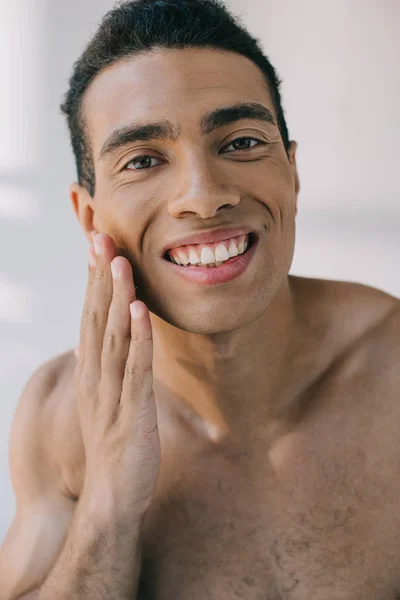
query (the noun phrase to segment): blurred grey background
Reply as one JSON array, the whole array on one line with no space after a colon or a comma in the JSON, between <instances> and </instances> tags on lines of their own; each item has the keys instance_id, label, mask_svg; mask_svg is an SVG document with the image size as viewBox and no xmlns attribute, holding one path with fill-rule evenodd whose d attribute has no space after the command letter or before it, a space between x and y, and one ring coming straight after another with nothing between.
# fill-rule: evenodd
<instances>
[{"instance_id":1,"label":"blurred grey background","mask_svg":"<svg viewBox=\"0 0 400 600\"><path fill-rule=\"evenodd\" d=\"M296 252L292 270L294 274L362 282L400 296L399 256L400 199L398 195L400 127L399 95L400 91L400 1L394 0L226 0L263 44L264 49L283 80L283 98L291 138L299 141L298 162L301 183ZM0 282L0 387L0 543L14 514L14 500L8 472L8 439L15 406L28 377L43 361L77 344L87 273L87 244L73 212L67 189L76 176L65 123L58 110L73 64L105 12L113 6L112 0L0 0L0 67L2 86L0 97L0 227L1 259Z\"/></svg>"}]
</instances>

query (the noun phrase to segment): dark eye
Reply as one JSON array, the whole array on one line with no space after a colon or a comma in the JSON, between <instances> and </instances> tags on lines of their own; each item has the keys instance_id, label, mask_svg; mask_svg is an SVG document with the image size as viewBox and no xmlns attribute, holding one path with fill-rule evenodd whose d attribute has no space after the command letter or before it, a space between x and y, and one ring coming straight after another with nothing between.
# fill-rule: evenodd
<instances>
[{"instance_id":1,"label":"dark eye","mask_svg":"<svg viewBox=\"0 0 400 600\"><path fill-rule=\"evenodd\" d=\"M234 140L227 146L223 149L226 151L231 145L234 149L234 151L244 151L249 150L259 145L266 145L266 142L264 142L255 138L247 137L242 137ZM251 146L252 141L255 143Z\"/></svg>"},{"instance_id":2,"label":"dark eye","mask_svg":"<svg viewBox=\"0 0 400 600\"><path fill-rule=\"evenodd\" d=\"M151 164L152 161L162 160L155 157L148 155L141 155L131 160L125 167L125 169L130 170L142 170L150 168L157 165ZM131 165L135 165L132 168Z\"/></svg>"}]
</instances>

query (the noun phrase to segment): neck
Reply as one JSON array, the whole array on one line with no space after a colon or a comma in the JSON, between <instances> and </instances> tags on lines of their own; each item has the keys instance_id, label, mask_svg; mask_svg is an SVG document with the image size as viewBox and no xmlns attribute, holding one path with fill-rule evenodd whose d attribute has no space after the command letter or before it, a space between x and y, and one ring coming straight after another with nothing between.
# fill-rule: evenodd
<instances>
[{"instance_id":1,"label":"neck","mask_svg":"<svg viewBox=\"0 0 400 600\"><path fill-rule=\"evenodd\" d=\"M300 324L296 315L294 294L289 277L273 301L262 316L254 322L233 331L209 335L190 333L174 327L152 314L154 346L154 370L155 388L166 390L171 402L172 410L182 416L215 442L228 437L242 437L251 423L266 422L281 418L286 408L289 415L290 407L282 405L283 392L293 383L289 381L288 372L299 343Z\"/></svg>"}]
</instances>

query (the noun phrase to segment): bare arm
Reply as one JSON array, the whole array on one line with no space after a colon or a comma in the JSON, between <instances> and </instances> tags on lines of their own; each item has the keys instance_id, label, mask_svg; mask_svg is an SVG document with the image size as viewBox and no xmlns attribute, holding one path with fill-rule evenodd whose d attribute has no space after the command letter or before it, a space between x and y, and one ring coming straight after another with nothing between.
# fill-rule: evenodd
<instances>
[{"instance_id":1,"label":"bare arm","mask_svg":"<svg viewBox=\"0 0 400 600\"><path fill-rule=\"evenodd\" d=\"M50 571L62 546L75 506L75 502L61 493L60 476L57 466L48 453L46 446L46 428L48 424L43 417L45 407L53 391L56 374L54 367L46 363L31 376L23 391L14 417L11 431L9 460L10 464L10 472L16 500L16 514L3 543L0 549L0 600L9 600L22 597L31 598L37 597L38 592L26 595L29 590L37 589Z\"/></svg>"}]
</instances>

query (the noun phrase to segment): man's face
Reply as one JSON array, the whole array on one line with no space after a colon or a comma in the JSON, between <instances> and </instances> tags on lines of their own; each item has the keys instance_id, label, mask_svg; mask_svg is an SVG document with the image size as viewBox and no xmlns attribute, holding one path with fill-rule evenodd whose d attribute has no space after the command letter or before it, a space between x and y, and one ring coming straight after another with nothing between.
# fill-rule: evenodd
<instances>
[{"instance_id":1,"label":"man's face","mask_svg":"<svg viewBox=\"0 0 400 600\"><path fill-rule=\"evenodd\" d=\"M171 51L159 50L112 65L98 75L86 93L83 108L95 166L96 194L89 203L95 228L113 236L119 253L127 257L132 265L138 297L163 319L184 330L209 334L231 330L252 322L263 314L286 279L292 261L294 246L296 201L298 188L293 143L288 158L277 125L272 100L261 71L248 59L240 55L208 49L180 49ZM239 259L246 267L219 283L209 283L206 272L203 282L184 277L183 270L200 268L178 266L170 261L164 251L179 245L186 236L239 226L250 232L249 260ZM215 110L245 103L259 104L268 109L273 119L245 118L240 111L224 120L209 119L206 124L203 117ZM157 122L169 122L170 136L137 140L128 129ZM88 202L84 193L78 202Z\"/></svg>"}]
</instances>

